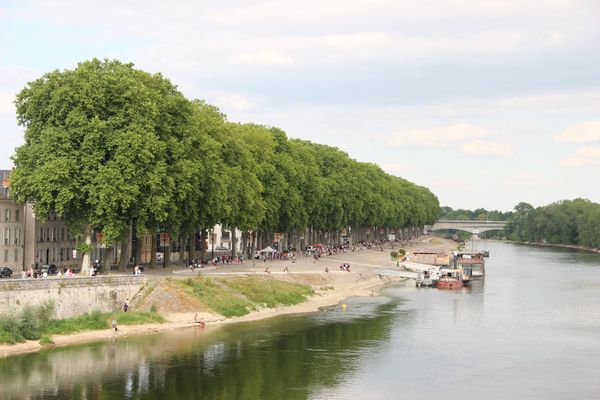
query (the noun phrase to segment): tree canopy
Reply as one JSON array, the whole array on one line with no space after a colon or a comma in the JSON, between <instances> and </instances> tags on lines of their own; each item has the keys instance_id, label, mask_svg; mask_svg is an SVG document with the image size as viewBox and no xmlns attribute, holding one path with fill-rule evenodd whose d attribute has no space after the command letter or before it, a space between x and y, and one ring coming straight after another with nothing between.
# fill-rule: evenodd
<instances>
[{"instance_id":1,"label":"tree canopy","mask_svg":"<svg viewBox=\"0 0 600 400\"><path fill-rule=\"evenodd\" d=\"M231 123L219 109L203 101L186 99L169 80L158 74L150 74L118 61L94 59L80 63L74 70L53 71L30 83L16 96L17 120L25 129L25 143L17 149L13 158L15 169L11 177L11 186L17 200L32 203L37 216L43 218L53 213L61 217L76 231L87 225L104 232L107 240L120 240L130 225L136 226L138 236L145 230L164 229L173 234L187 234L219 223L232 228L281 232L311 228L329 232L349 227L384 227L399 228L434 223L438 213L438 200L428 189L383 172L377 165L358 162L339 149L303 140L291 139L280 129L261 125Z\"/></svg>"}]
</instances>

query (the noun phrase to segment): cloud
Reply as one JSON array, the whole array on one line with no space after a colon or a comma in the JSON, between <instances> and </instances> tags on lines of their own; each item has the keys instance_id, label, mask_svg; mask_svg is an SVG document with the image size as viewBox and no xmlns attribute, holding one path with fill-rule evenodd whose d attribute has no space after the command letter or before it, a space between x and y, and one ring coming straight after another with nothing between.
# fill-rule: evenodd
<instances>
[{"instance_id":1,"label":"cloud","mask_svg":"<svg viewBox=\"0 0 600 400\"><path fill-rule=\"evenodd\" d=\"M588 147L579 148L571 157L560 160L560 166L576 167L589 166L593 166L600 165L600 147L593 147Z\"/></svg>"},{"instance_id":2,"label":"cloud","mask_svg":"<svg viewBox=\"0 0 600 400\"><path fill-rule=\"evenodd\" d=\"M505 188L509 188L513 189L518 188L523 189L534 188L540 188L549 187L553 184L550 181L540 174L536 172L521 172L511 176L507 179L500 181L500 185Z\"/></svg>"},{"instance_id":3,"label":"cloud","mask_svg":"<svg viewBox=\"0 0 600 400\"><path fill-rule=\"evenodd\" d=\"M461 142L468 139L488 137L491 133L483 129L478 128L465 123L460 123L454 125L424 129L416 129L405 131L401 131L394 134L387 141L388 145L400 147L410 146L419 147L434 147L443 148L453 143Z\"/></svg>"},{"instance_id":4,"label":"cloud","mask_svg":"<svg viewBox=\"0 0 600 400\"><path fill-rule=\"evenodd\" d=\"M219 107L220 110L225 113L234 112L252 112L260 109L261 105L259 101L242 94L219 91L211 91L205 93L205 97L208 102Z\"/></svg>"},{"instance_id":5,"label":"cloud","mask_svg":"<svg viewBox=\"0 0 600 400\"><path fill-rule=\"evenodd\" d=\"M589 121L589 122L574 124L569 126L555 137L559 142L576 143L585 143L600 142L600 121Z\"/></svg>"},{"instance_id":6,"label":"cloud","mask_svg":"<svg viewBox=\"0 0 600 400\"><path fill-rule=\"evenodd\" d=\"M473 141L459 145L462 152L469 155L482 156L505 157L509 157L513 155L515 151L515 146L512 144L507 144L489 141Z\"/></svg>"},{"instance_id":7,"label":"cloud","mask_svg":"<svg viewBox=\"0 0 600 400\"><path fill-rule=\"evenodd\" d=\"M406 163L390 162L381 162L377 164L386 172L393 175L398 176L406 176L406 174L414 169L411 165Z\"/></svg>"},{"instance_id":8,"label":"cloud","mask_svg":"<svg viewBox=\"0 0 600 400\"><path fill-rule=\"evenodd\" d=\"M293 58L281 52L269 50L267 51L260 51L254 54L244 53L236 55L234 59L239 62L253 65L270 66L289 66L294 64Z\"/></svg>"}]
</instances>

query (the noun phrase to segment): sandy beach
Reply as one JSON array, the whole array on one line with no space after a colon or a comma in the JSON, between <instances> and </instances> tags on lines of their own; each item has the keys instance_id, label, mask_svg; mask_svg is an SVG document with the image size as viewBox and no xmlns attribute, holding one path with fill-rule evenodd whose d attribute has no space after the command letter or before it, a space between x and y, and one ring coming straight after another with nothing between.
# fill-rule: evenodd
<instances>
[{"instance_id":1,"label":"sandy beach","mask_svg":"<svg viewBox=\"0 0 600 400\"><path fill-rule=\"evenodd\" d=\"M297 257L294 263L290 260L266 261L247 261L240 265L221 265L193 271L173 268L165 270L150 271L148 275L155 279L175 278L197 276L233 276L255 274L266 275L265 268L269 267L270 274L273 278L311 284L316 293L300 305L262 309L241 317L228 318L199 309L195 310L185 309L158 310L166 317L166 323L124 326L120 325L116 334L112 329L84 332L68 335L53 335L54 347L106 340L114 338L193 328L200 329L194 321L195 316L205 321L207 329L213 329L226 324L257 320L287 314L314 312L323 307L335 305L350 297L359 296L367 296L377 293L380 288L387 284L404 279L400 276L388 276L381 273L387 271L399 271L397 264L390 256L392 249L388 244L382 250L378 248L360 250L323 257L317 261L310 257ZM451 251L457 246L452 241L429 236L424 236L402 248L409 252L421 249L436 249ZM38 341L29 341L13 345L0 345L0 357L4 357L41 350L49 347L40 345ZM341 271L338 266L343 263L350 263L351 272ZM290 272L283 272L286 266Z\"/></svg>"}]
</instances>

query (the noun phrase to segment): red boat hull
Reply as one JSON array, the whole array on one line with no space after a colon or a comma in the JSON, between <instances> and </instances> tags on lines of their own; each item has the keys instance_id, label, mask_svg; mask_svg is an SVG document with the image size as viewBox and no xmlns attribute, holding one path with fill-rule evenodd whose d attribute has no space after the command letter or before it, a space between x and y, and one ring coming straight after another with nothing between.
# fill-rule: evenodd
<instances>
[{"instance_id":1,"label":"red boat hull","mask_svg":"<svg viewBox=\"0 0 600 400\"><path fill-rule=\"evenodd\" d=\"M447 289L451 290L458 289L462 288L464 285L463 281L460 279L449 279L445 280L441 280L436 283L436 287L439 289Z\"/></svg>"}]
</instances>

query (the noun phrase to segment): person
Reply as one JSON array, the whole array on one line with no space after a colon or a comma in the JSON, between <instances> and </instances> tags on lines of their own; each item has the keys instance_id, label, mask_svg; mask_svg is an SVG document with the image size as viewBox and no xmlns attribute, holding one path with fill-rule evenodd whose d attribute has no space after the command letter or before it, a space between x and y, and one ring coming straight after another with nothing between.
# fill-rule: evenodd
<instances>
[{"instance_id":1,"label":"person","mask_svg":"<svg viewBox=\"0 0 600 400\"><path fill-rule=\"evenodd\" d=\"M125 312L127 312L129 307L128 301L128 297L125 301L125 302L123 306L124 313Z\"/></svg>"},{"instance_id":2,"label":"person","mask_svg":"<svg viewBox=\"0 0 600 400\"><path fill-rule=\"evenodd\" d=\"M112 328L116 334L117 330L118 332L117 322L114 318L111 323Z\"/></svg>"},{"instance_id":3,"label":"person","mask_svg":"<svg viewBox=\"0 0 600 400\"><path fill-rule=\"evenodd\" d=\"M206 324L204 320L202 319L198 319L198 313L196 313L194 317L194 322L198 324L201 328L205 328Z\"/></svg>"},{"instance_id":4,"label":"person","mask_svg":"<svg viewBox=\"0 0 600 400\"><path fill-rule=\"evenodd\" d=\"M325 270L326 273L330 272L329 271L328 267L326 267Z\"/></svg>"},{"instance_id":5,"label":"person","mask_svg":"<svg viewBox=\"0 0 600 400\"><path fill-rule=\"evenodd\" d=\"M289 272L289 270L287 266L286 266L283 271L285 272Z\"/></svg>"},{"instance_id":6,"label":"person","mask_svg":"<svg viewBox=\"0 0 600 400\"><path fill-rule=\"evenodd\" d=\"M265 273L269 273L270 275L270 271L268 266L267 266L264 271Z\"/></svg>"}]
</instances>

